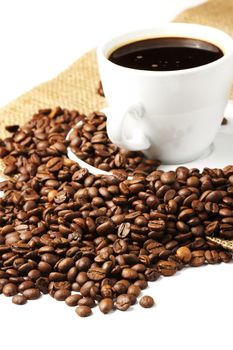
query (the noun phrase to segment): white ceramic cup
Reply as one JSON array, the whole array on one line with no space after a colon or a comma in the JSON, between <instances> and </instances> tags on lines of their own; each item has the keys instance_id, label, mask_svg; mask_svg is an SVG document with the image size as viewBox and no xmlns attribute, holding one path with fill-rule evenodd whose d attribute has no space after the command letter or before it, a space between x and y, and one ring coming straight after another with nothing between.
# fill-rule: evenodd
<instances>
[{"instance_id":1,"label":"white ceramic cup","mask_svg":"<svg viewBox=\"0 0 233 350\"><path fill-rule=\"evenodd\" d=\"M99 46L97 50L99 69L104 91L109 107L105 110L107 117L107 133L112 142L120 147L130 150L141 150L150 158L159 159L165 164L173 164L184 163L195 159L202 155L211 144L219 128L228 99L233 77L233 39L225 33L215 28L196 24L176 23L169 23L160 27L124 34L110 40ZM225 53L221 58L211 63L193 68L173 71L152 71L140 70L123 67L112 62L107 58L115 49L127 43L153 37L182 37L200 39L211 43L219 47Z\"/></svg>"}]
</instances>

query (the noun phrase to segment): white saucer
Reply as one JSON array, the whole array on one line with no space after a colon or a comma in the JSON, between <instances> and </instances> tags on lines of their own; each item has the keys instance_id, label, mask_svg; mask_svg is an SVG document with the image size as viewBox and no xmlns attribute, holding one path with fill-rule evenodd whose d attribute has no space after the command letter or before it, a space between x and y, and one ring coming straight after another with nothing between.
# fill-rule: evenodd
<instances>
[{"instance_id":1,"label":"white saucer","mask_svg":"<svg viewBox=\"0 0 233 350\"><path fill-rule=\"evenodd\" d=\"M166 165L162 164L158 169L167 170L175 170L179 166L184 166L190 168L197 168L201 170L206 167L213 168L222 168L227 165L233 164L233 100L229 100L228 104L225 110L224 115L227 119L227 124L221 126L213 142L207 150L203 154L200 158L190 162L181 164L175 164ZM70 148L68 148L68 157L78 163L81 167L86 168L90 171L89 172L95 175L99 174L106 175L110 174L110 173L99 169L92 166L80 159L74 154ZM73 129L72 128L67 136L67 140L68 138Z\"/></svg>"}]
</instances>

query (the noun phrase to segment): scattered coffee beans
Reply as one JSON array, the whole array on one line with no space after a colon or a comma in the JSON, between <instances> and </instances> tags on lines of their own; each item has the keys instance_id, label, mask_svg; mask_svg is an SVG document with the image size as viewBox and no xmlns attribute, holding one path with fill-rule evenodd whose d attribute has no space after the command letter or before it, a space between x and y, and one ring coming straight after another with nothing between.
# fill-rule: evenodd
<instances>
[{"instance_id":1,"label":"scattered coffee beans","mask_svg":"<svg viewBox=\"0 0 233 350\"><path fill-rule=\"evenodd\" d=\"M69 137L71 150L77 155L77 157L91 165L105 171L109 171L120 170L129 174L142 173L142 172L149 173L157 168L160 163L159 161L146 159L142 152L130 151L118 148L116 145L112 144L108 137L106 130L106 117L103 113L97 112L87 117L80 115L78 117L78 124L71 133ZM59 158L56 157L49 161L49 170L51 171L61 166L61 162L59 162ZM84 170L73 175L73 180L78 181L81 174ZM119 193L114 193L115 189L112 190L115 195ZM106 194L105 198L110 196ZM57 162L54 165L53 162Z\"/></svg>"},{"instance_id":2,"label":"scattered coffee beans","mask_svg":"<svg viewBox=\"0 0 233 350\"><path fill-rule=\"evenodd\" d=\"M5 165L5 174L12 177L0 183L0 190L5 194L0 200L0 293L13 297L11 302L21 305L27 301L39 298L41 294L48 294L55 299L63 301L69 306L76 306L76 313L82 317L89 316L97 303L102 314L116 309L124 311L135 304L141 291L148 286L148 281L156 281L161 275L170 277L185 266L197 267L202 265L231 261L232 255L217 244L209 240L208 236L233 239L233 166L227 166L222 169L213 169L205 168L202 172L195 168L178 167L175 171L156 170L158 162L146 160L139 153L122 151L111 144L106 135L106 119L102 113L93 113L88 118L75 111L70 111L57 108L40 110L22 129L17 126L9 127L10 136L4 140L0 140L0 155ZM112 174L105 176L94 176L66 157L67 149L69 144L82 159L105 170L112 170ZM147 307L154 305L153 299L147 296L140 299L140 305ZM64 141L68 131L79 121L81 126L76 128L71 136L70 142Z\"/></svg>"}]
</instances>

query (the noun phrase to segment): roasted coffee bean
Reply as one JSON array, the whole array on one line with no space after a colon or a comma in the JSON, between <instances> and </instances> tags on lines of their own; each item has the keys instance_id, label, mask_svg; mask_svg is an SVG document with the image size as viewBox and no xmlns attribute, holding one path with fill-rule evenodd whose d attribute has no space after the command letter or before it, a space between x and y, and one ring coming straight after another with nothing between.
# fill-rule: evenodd
<instances>
[{"instance_id":1,"label":"roasted coffee bean","mask_svg":"<svg viewBox=\"0 0 233 350\"><path fill-rule=\"evenodd\" d=\"M72 291L79 292L81 287L79 283L75 282L73 282L71 287Z\"/></svg>"},{"instance_id":2,"label":"roasted coffee bean","mask_svg":"<svg viewBox=\"0 0 233 350\"><path fill-rule=\"evenodd\" d=\"M36 282L36 286L43 294L47 294L48 293L49 279L44 277L41 277L37 279Z\"/></svg>"},{"instance_id":3,"label":"roasted coffee bean","mask_svg":"<svg viewBox=\"0 0 233 350\"><path fill-rule=\"evenodd\" d=\"M232 255L228 252L224 251L220 251L219 254L219 259L225 263L227 263L231 261L232 257Z\"/></svg>"},{"instance_id":4,"label":"roasted coffee bean","mask_svg":"<svg viewBox=\"0 0 233 350\"><path fill-rule=\"evenodd\" d=\"M41 275L40 271L36 269L32 269L34 270L29 271L28 276L32 281L36 281Z\"/></svg>"},{"instance_id":5,"label":"roasted coffee bean","mask_svg":"<svg viewBox=\"0 0 233 350\"><path fill-rule=\"evenodd\" d=\"M8 283L4 285L2 291L3 294L8 297L11 296L13 296L17 294L18 290L16 285L12 283Z\"/></svg>"},{"instance_id":6,"label":"roasted coffee bean","mask_svg":"<svg viewBox=\"0 0 233 350\"><path fill-rule=\"evenodd\" d=\"M128 249L128 245L126 241L122 239L118 239L114 242L113 247L113 249L116 254L121 254L126 253Z\"/></svg>"},{"instance_id":7,"label":"roasted coffee bean","mask_svg":"<svg viewBox=\"0 0 233 350\"><path fill-rule=\"evenodd\" d=\"M129 295L127 294L122 294L118 296L115 303L116 308L121 311L126 311L131 305L131 299Z\"/></svg>"},{"instance_id":8,"label":"roasted coffee bean","mask_svg":"<svg viewBox=\"0 0 233 350\"><path fill-rule=\"evenodd\" d=\"M40 290L36 288L31 288L27 289L23 291L23 295L25 296L27 300L34 300L39 298L41 294L40 295Z\"/></svg>"},{"instance_id":9,"label":"roasted coffee bean","mask_svg":"<svg viewBox=\"0 0 233 350\"><path fill-rule=\"evenodd\" d=\"M127 284L126 286L124 282L123 284L122 281L123 280L119 281L116 283L114 285L112 289L117 295L126 293L128 288Z\"/></svg>"},{"instance_id":10,"label":"roasted coffee bean","mask_svg":"<svg viewBox=\"0 0 233 350\"><path fill-rule=\"evenodd\" d=\"M114 307L113 300L110 298L106 298L102 299L99 303L99 308L102 313L106 314L110 312L113 308Z\"/></svg>"},{"instance_id":11,"label":"roasted coffee bean","mask_svg":"<svg viewBox=\"0 0 233 350\"><path fill-rule=\"evenodd\" d=\"M78 271L87 271L89 268L91 264L91 260L87 257L83 257L79 259L78 259L75 264L76 268L77 266Z\"/></svg>"},{"instance_id":12,"label":"roasted coffee bean","mask_svg":"<svg viewBox=\"0 0 233 350\"><path fill-rule=\"evenodd\" d=\"M190 263L188 262L190 261L192 256L191 252L189 248L185 246L178 248L176 252L177 257L181 260L180 261L186 264L186 263Z\"/></svg>"},{"instance_id":13,"label":"roasted coffee bean","mask_svg":"<svg viewBox=\"0 0 233 350\"><path fill-rule=\"evenodd\" d=\"M23 305L27 302L27 298L23 295L18 294L14 295L12 299L12 303L13 303L17 305Z\"/></svg>"},{"instance_id":14,"label":"roasted coffee bean","mask_svg":"<svg viewBox=\"0 0 233 350\"><path fill-rule=\"evenodd\" d=\"M135 285L130 285L127 291L127 294L132 294L136 296L137 298L141 292L141 290L139 286Z\"/></svg>"},{"instance_id":15,"label":"roasted coffee bean","mask_svg":"<svg viewBox=\"0 0 233 350\"><path fill-rule=\"evenodd\" d=\"M79 294L72 294L74 295L70 295L65 299L65 303L69 306L73 307L78 305L78 301L83 297Z\"/></svg>"},{"instance_id":16,"label":"roasted coffee bean","mask_svg":"<svg viewBox=\"0 0 233 350\"><path fill-rule=\"evenodd\" d=\"M63 164L63 159L59 157L56 157L52 158L47 162L46 167L47 167L49 171L54 172L58 171L62 168Z\"/></svg>"},{"instance_id":17,"label":"roasted coffee bean","mask_svg":"<svg viewBox=\"0 0 233 350\"><path fill-rule=\"evenodd\" d=\"M215 250L208 250L206 251L205 252L205 258L209 264L214 264L219 262L219 255L217 251Z\"/></svg>"},{"instance_id":18,"label":"roasted coffee bean","mask_svg":"<svg viewBox=\"0 0 233 350\"><path fill-rule=\"evenodd\" d=\"M78 302L78 305L85 305L91 307L91 308L95 306L95 302L93 298L89 297L85 297L81 298Z\"/></svg>"},{"instance_id":19,"label":"roasted coffee bean","mask_svg":"<svg viewBox=\"0 0 233 350\"><path fill-rule=\"evenodd\" d=\"M176 180L176 176L175 172L171 171L166 172L162 173L161 178L162 183L168 185L169 185L173 184Z\"/></svg>"},{"instance_id":20,"label":"roasted coffee bean","mask_svg":"<svg viewBox=\"0 0 233 350\"><path fill-rule=\"evenodd\" d=\"M160 276L160 274L157 268L147 268L145 271L145 278L149 281L156 281Z\"/></svg>"},{"instance_id":21,"label":"roasted coffee bean","mask_svg":"<svg viewBox=\"0 0 233 350\"><path fill-rule=\"evenodd\" d=\"M113 297L113 293L112 286L108 284L104 284L101 288L101 291L100 291L103 298L111 298Z\"/></svg>"},{"instance_id":22,"label":"roasted coffee bean","mask_svg":"<svg viewBox=\"0 0 233 350\"><path fill-rule=\"evenodd\" d=\"M133 294L128 294L129 297L131 302L131 305L135 305L137 301L137 297Z\"/></svg>"},{"instance_id":23,"label":"roasted coffee bean","mask_svg":"<svg viewBox=\"0 0 233 350\"><path fill-rule=\"evenodd\" d=\"M95 284L94 283L93 281L88 281L86 282L85 282L82 286L80 290L80 293L83 295L81 296L87 297L85 296L90 296L90 291L91 287Z\"/></svg>"},{"instance_id":24,"label":"roasted coffee bean","mask_svg":"<svg viewBox=\"0 0 233 350\"><path fill-rule=\"evenodd\" d=\"M205 261L205 256L204 251L200 250L197 250L192 252L192 256L190 262L189 261L190 266L195 267L197 267L203 265Z\"/></svg>"},{"instance_id":25,"label":"roasted coffee bean","mask_svg":"<svg viewBox=\"0 0 233 350\"><path fill-rule=\"evenodd\" d=\"M65 258L58 262L57 268L59 272L65 273L66 272L73 266L74 262L72 258Z\"/></svg>"},{"instance_id":26,"label":"roasted coffee bean","mask_svg":"<svg viewBox=\"0 0 233 350\"><path fill-rule=\"evenodd\" d=\"M138 280L134 282L134 285L139 287L141 289L146 289L148 285L148 282L145 280Z\"/></svg>"},{"instance_id":27,"label":"roasted coffee bean","mask_svg":"<svg viewBox=\"0 0 233 350\"><path fill-rule=\"evenodd\" d=\"M162 260L158 262L157 265L158 272L162 274L164 276L171 276L175 274L177 270L177 265L172 261L171 261Z\"/></svg>"},{"instance_id":28,"label":"roasted coffee bean","mask_svg":"<svg viewBox=\"0 0 233 350\"><path fill-rule=\"evenodd\" d=\"M152 308L150 307L154 306L155 302L154 304L154 299L150 296L146 296L148 295L144 296L140 299L139 303L141 307L142 306L144 308Z\"/></svg>"},{"instance_id":29,"label":"roasted coffee bean","mask_svg":"<svg viewBox=\"0 0 233 350\"><path fill-rule=\"evenodd\" d=\"M81 306L76 307L75 312L76 312L78 316L82 317L86 317L91 315L92 313L92 311L90 307L85 305L81 305Z\"/></svg>"},{"instance_id":30,"label":"roasted coffee bean","mask_svg":"<svg viewBox=\"0 0 233 350\"><path fill-rule=\"evenodd\" d=\"M131 223L128 222L120 224L120 226L118 228L118 236L121 238L125 238L129 235L130 231L130 224Z\"/></svg>"},{"instance_id":31,"label":"roasted coffee bean","mask_svg":"<svg viewBox=\"0 0 233 350\"><path fill-rule=\"evenodd\" d=\"M71 295L71 292L67 289L61 289L57 290L54 294L54 298L59 301L63 301Z\"/></svg>"},{"instance_id":32,"label":"roasted coffee bean","mask_svg":"<svg viewBox=\"0 0 233 350\"><path fill-rule=\"evenodd\" d=\"M86 282L88 281L88 277L86 272L84 271L82 271L78 273L76 277L76 282L80 284L81 285L82 285Z\"/></svg>"},{"instance_id":33,"label":"roasted coffee bean","mask_svg":"<svg viewBox=\"0 0 233 350\"><path fill-rule=\"evenodd\" d=\"M133 280L137 279L138 275L138 273L134 270L130 268L124 268L122 271L122 277L126 279Z\"/></svg>"},{"instance_id":34,"label":"roasted coffee bean","mask_svg":"<svg viewBox=\"0 0 233 350\"><path fill-rule=\"evenodd\" d=\"M103 268L99 267L93 267L88 270L87 275L89 279L95 281L99 281L105 278L106 274L106 272Z\"/></svg>"},{"instance_id":35,"label":"roasted coffee bean","mask_svg":"<svg viewBox=\"0 0 233 350\"><path fill-rule=\"evenodd\" d=\"M20 284L19 283L18 290L21 294L24 290L31 288L34 288L35 287L35 283L29 280L27 281L25 281Z\"/></svg>"}]
</instances>

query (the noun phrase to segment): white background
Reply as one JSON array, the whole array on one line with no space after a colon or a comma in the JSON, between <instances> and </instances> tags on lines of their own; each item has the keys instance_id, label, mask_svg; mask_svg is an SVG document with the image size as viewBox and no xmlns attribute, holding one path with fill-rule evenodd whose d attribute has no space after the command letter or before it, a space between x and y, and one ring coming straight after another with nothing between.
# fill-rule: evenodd
<instances>
[{"instance_id":1,"label":"white background","mask_svg":"<svg viewBox=\"0 0 233 350\"><path fill-rule=\"evenodd\" d=\"M156 307L146 310L137 305L125 313L119 311L105 316L95 309L92 317L82 319L75 315L74 309L54 300L47 296L21 307L12 304L10 299L0 295L0 349L83 349L158 349L162 350L175 349L183 350L206 349L214 349L232 348L232 323L230 317L233 311L232 292L232 264L220 264L222 265L187 269L170 278L162 278L143 293L152 295L156 301ZM104 37L116 34L121 31L143 27L150 27L170 20L183 9L201 2L196 0L119 0L115 1L65 0L33 0L9 0L0 2L0 33L1 37L0 72L0 107L34 86L53 77L88 50L96 46Z\"/></svg>"}]
</instances>

